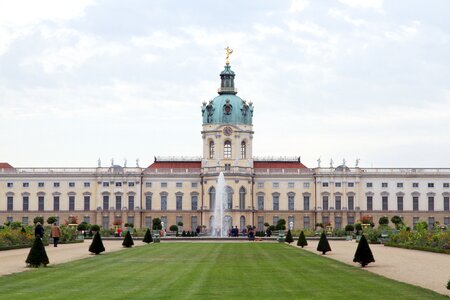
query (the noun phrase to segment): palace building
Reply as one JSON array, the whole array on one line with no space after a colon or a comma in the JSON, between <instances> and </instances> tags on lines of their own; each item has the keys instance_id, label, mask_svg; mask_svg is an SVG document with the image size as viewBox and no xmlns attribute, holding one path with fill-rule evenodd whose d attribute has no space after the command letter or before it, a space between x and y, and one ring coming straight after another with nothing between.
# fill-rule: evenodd
<instances>
[{"instance_id":1,"label":"palace building","mask_svg":"<svg viewBox=\"0 0 450 300\"><path fill-rule=\"evenodd\" d=\"M79 220L109 228L117 224L132 223L139 228L151 226L152 218L160 218L168 227L181 221L186 229L194 230L200 225L210 230L218 175L221 171L225 175L227 196L225 215L226 226L237 226L241 229L248 225L256 226L258 230L264 230L264 223L275 224L281 217L296 228L314 228L316 223L329 223L335 228L342 228L357 221L363 216L372 216L376 223L381 216L401 216L406 224L411 226L423 219L431 226L436 222L446 225L450 224L450 169L434 168L351 168L344 164L336 166L309 168L302 164L299 158L258 158L253 156L253 142L254 134L252 122L254 107L252 102L248 102L237 96L235 77L228 60L228 50L225 69L220 74L221 82L217 97L201 106L203 122L201 136L203 147L202 156L197 158L175 157L156 157L153 164L145 168L114 165L107 167L79 168L17 168L7 163L0 163L0 223L15 221L31 224L35 216L56 216L61 222L75 215Z\"/></svg>"}]
</instances>

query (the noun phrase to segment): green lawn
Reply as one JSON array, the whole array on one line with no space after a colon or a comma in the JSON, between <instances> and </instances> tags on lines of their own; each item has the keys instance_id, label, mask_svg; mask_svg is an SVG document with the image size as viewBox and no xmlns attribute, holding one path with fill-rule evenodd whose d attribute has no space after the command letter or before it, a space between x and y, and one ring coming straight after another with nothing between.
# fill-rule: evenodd
<instances>
[{"instance_id":1,"label":"green lawn","mask_svg":"<svg viewBox=\"0 0 450 300\"><path fill-rule=\"evenodd\" d=\"M69 263L41 268L26 272L0 277L0 299L191 299L379 299L449 299L436 293L417 287L394 281L342 263L282 244L272 243L167 243L163 242L101 255ZM410 276L420 276L420 269L417 273Z\"/></svg>"}]
</instances>

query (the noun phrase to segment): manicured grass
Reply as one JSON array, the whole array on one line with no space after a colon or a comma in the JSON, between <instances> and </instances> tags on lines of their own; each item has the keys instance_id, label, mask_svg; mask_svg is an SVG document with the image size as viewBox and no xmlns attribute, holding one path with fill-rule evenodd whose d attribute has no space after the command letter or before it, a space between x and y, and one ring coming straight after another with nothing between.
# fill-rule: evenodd
<instances>
[{"instance_id":1,"label":"manicured grass","mask_svg":"<svg viewBox=\"0 0 450 300\"><path fill-rule=\"evenodd\" d=\"M282 244L272 243L159 243L91 257L87 259L11 275L0 277L0 298L5 299L244 299L444 299L449 299L425 289L394 281L342 263ZM410 276L420 276L420 270L417 274Z\"/></svg>"}]
</instances>

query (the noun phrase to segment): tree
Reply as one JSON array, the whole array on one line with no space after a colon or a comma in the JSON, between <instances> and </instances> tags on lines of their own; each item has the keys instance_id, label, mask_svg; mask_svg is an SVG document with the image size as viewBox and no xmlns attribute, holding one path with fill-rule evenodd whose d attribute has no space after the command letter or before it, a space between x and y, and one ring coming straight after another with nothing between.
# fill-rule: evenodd
<instances>
[{"instance_id":1,"label":"tree","mask_svg":"<svg viewBox=\"0 0 450 300\"><path fill-rule=\"evenodd\" d=\"M122 244L123 246L129 248L133 246L134 244L132 237L129 230L126 234L124 240Z\"/></svg>"},{"instance_id":2,"label":"tree","mask_svg":"<svg viewBox=\"0 0 450 300\"><path fill-rule=\"evenodd\" d=\"M290 229L289 229L286 236L285 241L286 242L290 244L291 243L294 241L291 233Z\"/></svg>"},{"instance_id":3,"label":"tree","mask_svg":"<svg viewBox=\"0 0 450 300\"><path fill-rule=\"evenodd\" d=\"M282 218L278 220L276 226L275 225L276 229L277 230L285 230L286 228L286 220Z\"/></svg>"},{"instance_id":4,"label":"tree","mask_svg":"<svg viewBox=\"0 0 450 300\"><path fill-rule=\"evenodd\" d=\"M174 232L178 232L178 226L176 225L171 225L169 228L169 230Z\"/></svg>"},{"instance_id":5,"label":"tree","mask_svg":"<svg viewBox=\"0 0 450 300\"><path fill-rule=\"evenodd\" d=\"M39 222L42 226L44 223L44 218L42 216L38 216L34 218L33 222L35 225Z\"/></svg>"},{"instance_id":6,"label":"tree","mask_svg":"<svg viewBox=\"0 0 450 300\"><path fill-rule=\"evenodd\" d=\"M77 230L80 231L85 231L89 228L89 224L85 222L81 222L77 227Z\"/></svg>"},{"instance_id":7,"label":"tree","mask_svg":"<svg viewBox=\"0 0 450 300\"><path fill-rule=\"evenodd\" d=\"M307 243L305 235L303 231L301 231L297 244L297 246L301 246L303 249L303 247L308 245L308 243Z\"/></svg>"},{"instance_id":8,"label":"tree","mask_svg":"<svg viewBox=\"0 0 450 300\"><path fill-rule=\"evenodd\" d=\"M89 252L95 253L97 255L105 251L104 245L103 245L99 231L97 231L93 238L92 242L89 248Z\"/></svg>"},{"instance_id":9,"label":"tree","mask_svg":"<svg viewBox=\"0 0 450 300\"><path fill-rule=\"evenodd\" d=\"M385 226L389 224L389 220L388 217L384 216L380 217L379 221L379 225L384 226Z\"/></svg>"},{"instance_id":10,"label":"tree","mask_svg":"<svg viewBox=\"0 0 450 300\"><path fill-rule=\"evenodd\" d=\"M47 218L47 223L50 224L55 224L53 223L57 222L57 218L55 216L51 216Z\"/></svg>"},{"instance_id":11,"label":"tree","mask_svg":"<svg viewBox=\"0 0 450 300\"><path fill-rule=\"evenodd\" d=\"M364 267L370 263L375 261L372 253L366 238L365 239L365 235L362 235L360 240L354 257L353 262L357 262L361 264L362 267Z\"/></svg>"},{"instance_id":12,"label":"tree","mask_svg":"<svg viewBox=\"0 0 450 300\"><path fill-rule=\"evenodd\" d=\"M185 224L181 221L180 221L176 224L181 227Z\"/></svg>"},{"instance_id":13,"label":"tree","mask_svg":"<svg viewBox=\"0 0 450 300\"><path fill-rule=\"evenodd\" d=\"M149 228L148 227L144 237L143 242L148 243L146 244L153 242L153 239Z\"/></svg>"},{"instance_id":14,"label":"tree","mask_svg":"<svg viewBox=\"0 0 450 300\"><path fill-rule=\"evenodd\" d=\"M34 241L33 245L30 251L26 260L26 263L31 267L38 267L42 265L45 267L48 263L49 265L49 260L46 252L41 238L37 237Z\"/></svg>"},{"instance_id":15,"label":"tree","mask_svg":"<svg viewBox=\"0 0 450 300\"><path fill-rule=\"evenodd\" d=\"M396 215L391 218L391 222L395 225L396 229L400 229L401 226L402 228L403 222L402 218Z\"/></svg>"},{"instance_id":16,"label":"tree","mask_svg":"<svg viewBox=\"0 0 450 300\"><path fill-rule=\"evenodd\" d=\"M162 230L162 226L161 219L159 218L154 218L152 221L153 224L152 227L153 230Z\"/></svg>"},{"instance_id":17,"label":"tree","mask_svg":"<svg viewBox=\"0 0 450 300\"><path fill-rule=\"evenodd\" d=\"M347 226L346 224L345 231L349 233L353 233L354 229L354 225L350 224L348 224Z\"/></svg>"},{"instance_id":18,"label":"tree","mask_svg":"<svg viewBox=\"0 0 450 300\"><path fill-rule=\"evenodd\" d=\"M324 255L326 252L331 251L331 248L329 244L328 240L324 231L323 230L320 238L319 243L317 247L317 251L320 251Z\"/></svg>"},{"instance_id":19,"label":"tree","mask_svg":"<svg viewBox=\"0 0 450 300\"><path fill-rule=\"evenodd\" d=\"M90 229L92 231L99 232L100 230L100 226L96 224L93 224Z\"/></svg>"}]
</instances>

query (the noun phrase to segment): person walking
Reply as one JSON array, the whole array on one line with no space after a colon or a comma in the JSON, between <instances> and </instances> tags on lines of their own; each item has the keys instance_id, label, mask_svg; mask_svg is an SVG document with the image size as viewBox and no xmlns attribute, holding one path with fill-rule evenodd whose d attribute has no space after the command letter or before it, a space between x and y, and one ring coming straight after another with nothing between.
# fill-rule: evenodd
<instances>
[{"instance_id":1,"label":"person walking","mask_svg":"<svg viewBox=\"0 0 450 300\"><path fill-rule=\"evenodd\" d=\"M35 232L35 237L38 237L42 239L44 235L44 229L40 222L38 222L36 223Z\"/></svg>"},{"instance_id":2,"label":"person walking","mask_svg":"<svg viewBox=\"0 0 450 300\"><path fill-rule=\"evenodd\" d=\"M51 229L51 236L53 239L54 248L55 247L57 247L60 237L61 233L60 229L55 222L52 226Z\"/></svg>"}]
</instances>

